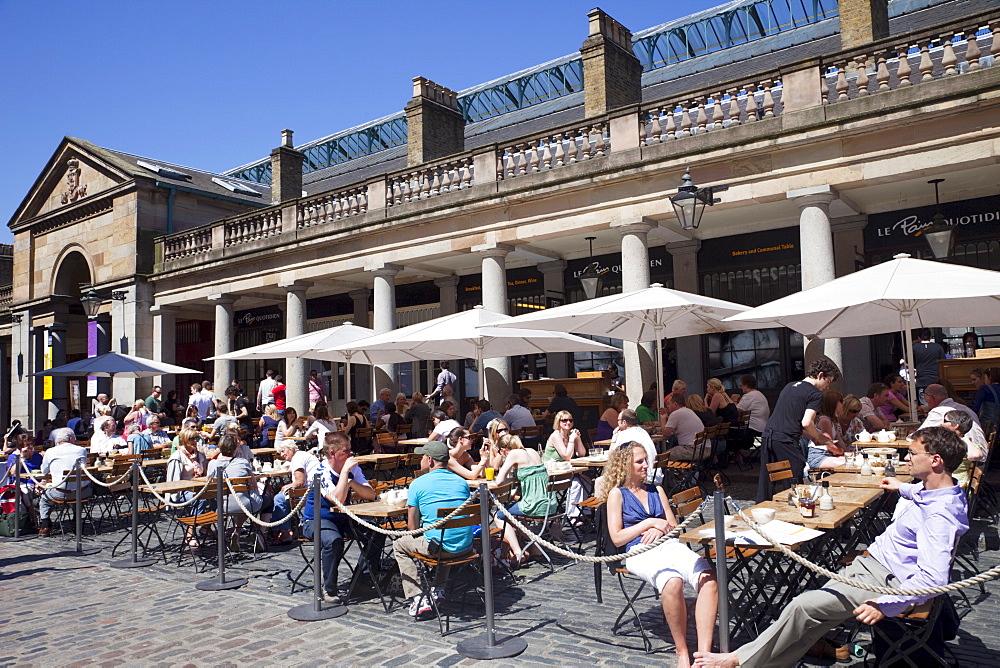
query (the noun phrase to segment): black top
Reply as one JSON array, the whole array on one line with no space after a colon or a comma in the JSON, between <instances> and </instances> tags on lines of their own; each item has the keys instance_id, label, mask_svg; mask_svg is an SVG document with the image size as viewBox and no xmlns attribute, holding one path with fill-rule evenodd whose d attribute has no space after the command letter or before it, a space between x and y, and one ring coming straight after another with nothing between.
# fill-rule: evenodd
<instances>
[{"instance_id":1,"label":"black top","mask_svg":"<svg viewBox=\"0 0 1000 668\"><path fill-rule=\"evenodd\" d=\"M802 380L789 383L782 389L766 426L766 430L787 435L797 439L802 433L802 421L806 410L811 408L818 413L821 406L822 392L809 382Z\"/></svg>"},{"instance_id":2,"label":"black top","mask_svg":"<svg viewBox=\"0 0 1000 668\"><path fill-rule=\"evenodd\" d=\"M578 406L573 398L566 396L555 396L548 407L547 410L551 415L563 410L568 411L572 416L577 427L583 431L581 424L582 415Z\"/></svg>"},{"instance_id":3,"label":"black top","mask_svg":"<svg viewBox=\"0 0 1000 668\"><path fill-rule=\"evenodd\" d=\"M693 411L699 418L706 428L714 426L720 422L720 418L710 409L706 409L705 411Z\"/></svg>"},{"instance_id":4,"label":"black top","mask_svg":"<svg viewBox=\"0 0 1000 668\"><path fill-rule=\"evenodd\" d=\"M718 416L721 421L729 422L732 426L738 426L739 422L739 411L735 403L731 402L725 406L718 409Z\"/></svg>"},{"instance_id":5,"label":"black top","mask_svg":"<svg viewBox=\"0 0 1000 668\"><path fill-rule=\"evenodd\" d=\"M945 352L939 344L932 342L918 342L913 344L913 360L916 371L916 386L925 387L939 380L939 371L937 360L946 358Z\"/></svg>"}]
</instances>

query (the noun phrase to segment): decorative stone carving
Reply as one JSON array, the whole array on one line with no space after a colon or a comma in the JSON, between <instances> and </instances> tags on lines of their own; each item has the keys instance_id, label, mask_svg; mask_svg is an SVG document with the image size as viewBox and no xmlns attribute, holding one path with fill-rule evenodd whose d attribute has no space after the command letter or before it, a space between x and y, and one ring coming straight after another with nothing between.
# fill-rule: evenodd
<instances>
[{"instance_id":1,"label":"decorative stone carving","mask_svg":"<svg viewBox=\"0 0 1000 668\"><path fill-rule=\"evenodd\" d=\"M61 203L64 204L75 202L87 195L87 184L80 184L80 174L79 161L72 157L67 163L68 168L66 173L67 189L61 196Z\"/></svg>"}]
</instances>

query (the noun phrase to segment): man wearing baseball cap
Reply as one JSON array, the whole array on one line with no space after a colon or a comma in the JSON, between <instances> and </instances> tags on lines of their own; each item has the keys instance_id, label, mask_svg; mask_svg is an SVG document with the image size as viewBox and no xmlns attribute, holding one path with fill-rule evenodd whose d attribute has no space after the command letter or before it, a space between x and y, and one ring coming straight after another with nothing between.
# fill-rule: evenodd
<instances>
[{"instance_id":1,"label":"man wearing baseball cap","mask_svg":"<svg viewBox=\"0 0 1000 668\"><path fill-rule=\"evenodd\" d=\"M470 492L467 480L448 470L449 452L447 444L437 441L432 441L421 447L417 447L414 452L422 455L421 469L429 469L427 473L417 478L410 486L408 492L408 529L413 530L436 522L438 508L459 506L468 499ZM400 570L405 598L411 599L410 615L417 618L433 609L430 600L421 595L416 562L409 556L415 553L433 557L430 542L440 543L439 549L455 555L460 555L471 551L473 538L472 527L443 530L433 530L418 536L401 536L394 542L393 551ZM436 571L433 594L435 601L442 600L449 567L443 566Z\"/></svg>"}]
</instances>

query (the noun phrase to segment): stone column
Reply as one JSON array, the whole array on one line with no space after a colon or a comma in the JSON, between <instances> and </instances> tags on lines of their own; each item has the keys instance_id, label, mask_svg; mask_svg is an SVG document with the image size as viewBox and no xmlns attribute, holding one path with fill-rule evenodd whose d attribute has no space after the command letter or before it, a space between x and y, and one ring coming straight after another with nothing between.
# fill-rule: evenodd
<instances>
[{"instance_id":1,"label":"stone column","mask_svg":"<svg viewBox=\"0 0 1000 668\"><path fill-rule=\"evenodd\" d=\"M353 396L345 397L346 401L356 400L360 398L366 398L370 400L373 396L371 385L372 370L368 365L352 363L350 371L352 375L351 390ZM352 298L354 306L353 317L353 324L364 327L370 327L369 302L372 292L369 288L362 288L348 292L348 295Z\"/></svg>"},{"instance_id":2,"label":"stone column","mask_svg":"<svg viewBox=\"0 0 1000 668\"><path fill-rule=\"evenodd\" d=\"M700 295L698 272L698 252L702 243L697 239L686 241L670 243L665 246L672 257L673 267L674 289ZM702 339L698 336L676 338L677 373L679 378L687 382L690 387L695 388L707 378L703 362ZM665 385L663 395L670 391L670 387Z\"/></svg>"},{"instance_id":3,"label":"stone column","mask_svg":"<svg viewBox=\"0 0 1000 668\"><path fill-rule=\"evenodd\" d=\"M614 226L622 236L622 288L624 293L650 287L650 266L647 240L648 232L655 227L655 223L643 220ZM626 389L631 407L638 406L644 391L655 378L655 344L623 341Z\"/></svg>"},{"instance_id":4,"label":"stone column","mask_svg":"<svg viewBox=\"0 0 1000 668\"><path fill-rule=\"evenodd\" d=\"M307 314L306 309L306 291L313 283L302 281L295 281L286 283L279 283L279 287L286 289L286 339L306 333ZM308 410L308 371L309 361L303 358L285 358L285 372L287 405L294 407L301 414L305 414Z\"/></svg>"},{"instance_id":5,"label":"stone column","mask_svg":"<svg viewBox=\"0 0 1000 668\"><path fill-rule=\"evenodd\" d=\"M374 301L373 316L375 332L380 334L396 329L395 276L403 267L395 264L385 264L373 271L374 277ZM375 366L375 386L372 390L372 399L383 388L389 388L395 394L397 386L396 369L396 364L385 364Z\"/></svg>"},{"instance_id":6,"label":"stone column","mask_svg":"<svg viewBox=\"0 0 1000 668\"><path fill-rule=\"evenodd\" d=\"M840 277L858 271L858 261L863 262L865 253L864 232L867 222L867 215L859 215L831 220L834 246L836 276ZM842 391L860 396L865 392L875 376L871 363L871 345L869 336L847 337L840 339L842 359L850 360L851 364L842 369L844 376L842 383Z\"/></svg>"},{"instance_id":7,"label":"stone column","mask_svg":"<svg viewBox=\"0 0 1000 668\"><path fill-rule=\"evenodd\" d=\"M451 275L434 279L434 283L439 289L439 316L451 315L457 312L457 286L459 282L459 277L455 275Z\"/></svg>"},{"instance_id":8,"label":"stone column","mask_svg":"<svg viewBox=\"0 0 1000 668\"><path fill-rule=\"evenodd\" d=\"M101 313L94 318L93 332L95 349L95 356L105 354L111 352L112 348L112 321L110 313ZM95 397L99 394L105 393L112 397L112 385L111 378L103 377L96 377L96 390L92 396ZM91 328L88 322L88 337L90 336Z\"/></svg>"},{"instance_id":9,"label":"stone column","mask_svg":"<svg viewBox=\"0 0 1000 668\"><path fill-rule=\"evenodd\" d=\"M565 270L567 264L565 260L555 260L537 265L537 269L543 274L543 294L546 299L553 298L565 304ZM573 353L550 353L546 355L547 367L547 376L554 378L565 378L574 376Z\"/></svg>"},{"instance_id":10,"label":"stone column","mask_svg":"<svg viewBox=\"0 0 1000 668\"><path fill-rule=\"evenodd\" d=\"M505 258L514 248L505 244L495 243L472 247L473 252L479 253L482 259L482 301L485 309L496 313L507 314L508 306ZM513 377L511 359L506 357L484 359L486 388L479 388L479 396L488 398L493 404L502 406L513 387Z\"/></svg>"},{"instance_id":11,"label":"stone column","mask_svg":"<svg viewBox=\"0 0 1000 668\"><path fill-rule=\"evenodd\" d=\"M787 191L787 198L794 199L800 210L800 249L802 289L806 290L826 283L836 278L834 259L833 241L829 210L829 205L837 196L837 192L832 186L825 185ZM843 370L840 339L807 339L804 363L807 369L812 362L825 354Z\"/></svg>"},{"instance_id":12,"label":"stone column","mask_svg":"<svg viewBox=\"0 0 1000 668\"><path fill-rule=\"evenodd\" d=\"M9 425L11 421L11 370L7 365L7 353L11 346L10 342L5 338L0 340L0 425Z\"/></svg>"},{"instance_id":13,"label":"stone column","mask_svg":"<svg viewBox=\"0 0 1000 668\"><path fill-rule=\"evenodd\" d=\"M237 297L229 294L216 294L208 297L210 303L215 304L215 336L214 355L220 355L232 352L234 337L234 305ZM222 392L227 387L234 376L235 362L231 360L214 360L213 365L213 382L216 392Z\"/></svg>"},{"instance_id":14,"label":"stone column","mask_svg":"<svg viewBox=\"0 0 1000 668\"><path fill-rule=\"evenodd\" d=\"M55 322L45 327L45 343L51 356L50 360L51 364L50 368L66 365L66 337L68 325L60 322ZM67 389L68 385L68 378L55 376L51 380L52 393L47 403L47 419L55 419L59 410L69 410Z\"/></svg>"},{"instance_id":15,"label":"stone column","mask_svg":"<svg viewBox=\"0 0 1000 668\"><path fill-rule=\"evenodd\" d=\"M32 313L27 309L19 311L13 311L12 315L10 351L11 355L10 382L10 394L6 397L9 402L11 419L20 419L24 425L30 425L33 404L34 390L33 378L27 375L37 369L30 364L33 359L30 322Z\"/></svg>"},{"instance_id":16,"label":"stone column","mask_svg":"<svg viewBox=\"0 0 1000 668\"><path fill-rule=\"evenodd\" d=\"M177 307L161 305L155 305L150 308L153 320L153 359L165 363L176 364L176 321ZM177 389L177 383L173 376L155 376L152 384L162 386L164 399L170 388ZM178 396L182 396L182 392L178 392Z\"/></svg>"}]
</instances>

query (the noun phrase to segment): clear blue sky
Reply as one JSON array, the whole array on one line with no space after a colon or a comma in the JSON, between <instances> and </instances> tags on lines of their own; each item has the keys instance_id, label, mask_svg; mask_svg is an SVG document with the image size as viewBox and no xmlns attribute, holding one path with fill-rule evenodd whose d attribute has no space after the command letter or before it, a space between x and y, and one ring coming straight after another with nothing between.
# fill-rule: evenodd
<instances>
[{"instance_id":1,"label":"clear blue sky","mask_svg":"<svg viewBox=\"0 0 1000 668\"><path fill-rule=\"evenodd\" d=\"M101 146L210 171L223 171L265 157L280 141L280 129L293 128L297 145L401 110L411 96L413 76L424 76L457 91L576 51L587 35L587 11L598 5L634 32L723 3L718 0L665 1L661 0L507 0L499 2L445 0L321 1L203 0L131 1L0 0L0 193L0 220L7 223L64 135L83 138ZM0 230L0 243L11 243L12 236L5 224Z\"/></svg>"}]
</instances>

